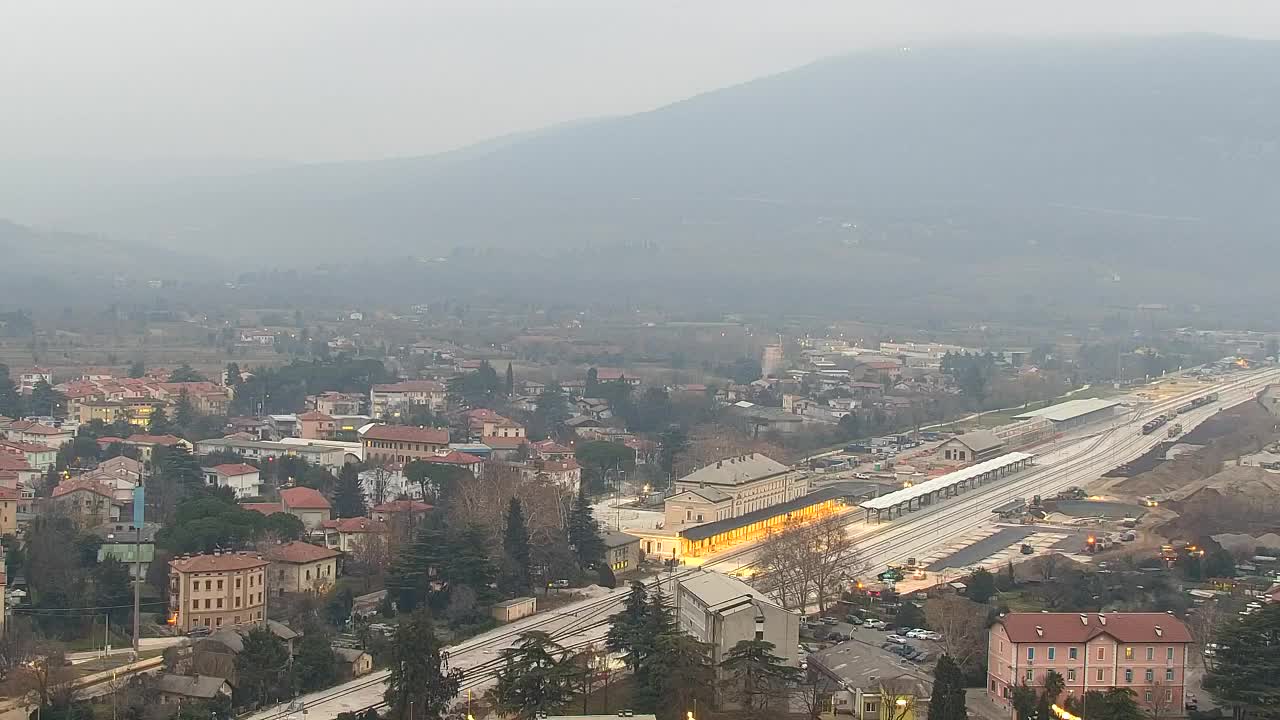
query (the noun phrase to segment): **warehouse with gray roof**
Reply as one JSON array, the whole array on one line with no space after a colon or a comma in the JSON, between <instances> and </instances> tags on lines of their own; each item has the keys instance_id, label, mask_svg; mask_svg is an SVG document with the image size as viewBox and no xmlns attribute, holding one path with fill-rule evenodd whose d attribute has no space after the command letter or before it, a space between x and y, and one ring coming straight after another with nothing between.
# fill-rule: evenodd
<instances>
[{"instance_id":1,"label":"warehouse with gray roof","mask_svg":"<svg viewBox=\"0 0 1280 720\"><path fill-rule=\"evenodd\" d=\"M1053 423L1056 432L1061 432L1089 424L1113 418L1121 404L1117 401L1097 398L1068 401L1037 410L1027 412L1014 416L1013 420L1028 420L1036 418L1044 418Z\"/></svg>"}]
</instances>

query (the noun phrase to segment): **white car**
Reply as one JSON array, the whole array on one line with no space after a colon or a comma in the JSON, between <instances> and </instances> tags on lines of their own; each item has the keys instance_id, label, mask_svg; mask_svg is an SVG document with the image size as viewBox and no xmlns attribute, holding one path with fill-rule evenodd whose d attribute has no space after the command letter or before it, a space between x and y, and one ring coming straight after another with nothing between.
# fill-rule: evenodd
<instances>
[{"instance_id":1,"label":"white car","mask_svg":"<svg viewBox=\"0 0 1280 720\"><path fill-rule=\"evenodd\" d=\"M872 629L881 630L885 628L886 624L882 621L874 619L870 619L865 622L865 627Z\"/></svg>"},{"instance_id":2,"label":"white car","mask_svg":"<svg viewBox=\"0 0 1280 720\"><path fill-rule=\"evenodd\" d=\"M939 641L942 639L942 635L934 631L926 630L921 632L920 636L922 639L934 641Z\"/></svg>"},{"instance_id":3,"label":"white car","mask_svg":"<svg viewBox=\"0 0 1280 720\"><path fill-rule=\"evenodd\" d=\"M886 641L897 644L904 645L908 644L907 638L896 634L890 634L886 636Z\"/></svg>"},{"instance_id":4,"label":"white car","mask_svg":"<svg viewBox=\"0 0 1280 720\"><path fill-rule=\"evenodd\" d=\"M905 633L905 637L909 639L923 639L924 635L922 634L927 631L920 629L911 629Z\"/></svg>"}]
</instances>

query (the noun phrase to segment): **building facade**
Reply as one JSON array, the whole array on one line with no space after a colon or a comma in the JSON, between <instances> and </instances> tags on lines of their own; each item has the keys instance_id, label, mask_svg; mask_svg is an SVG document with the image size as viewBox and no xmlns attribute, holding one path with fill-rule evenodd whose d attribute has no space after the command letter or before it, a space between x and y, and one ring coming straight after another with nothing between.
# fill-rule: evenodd
<instances>
[{"instance_id":1,"label":"building facade","mask_svg":"<svg viewBox=\"0 0 1280 720\"><path fill-rule=\"evenodd\" d=\"M1065 695L1079 697L1088 692L1124 688L1133 692L1140 707L1168 715L1182 715L1192 636L1184 623L1170 614L1154 613L1009 613L998 620L989 631L987 697L1013 714L1012 693L1022 683L1034 689L1044 686L1046 675L1053 670L1063 677Z\"/></svg>"},{"instance_id":2,"label":"building facade","mask_svg":"<svg viewBox=\"0 0 1280 720\"><path fill-rule=\"evenodd\" d=\"M798 666L799 614L784 609L759 591L737 578L713 571L703 571L677 581L675 596L676 618L681 630L710 645L712 665L717 667L732 648L740 641L758 639L774 644L774 652L790 666Z\"/></svg>"},{"instance_id":3,"label":"building facade","mask_svg":"<svg viewBox=\"0 0 1280 720\"><path fill-rule=\"evenodd\" d=\"M288 593L302 593L323 594L333 586L337 577L337 559L340 553L335 550L299 541L266 546L261 555L270 562L267 578L269 594L278 597Z\"/></svg>"},{"instance_id":4,"label":"building facade","mask_svg":"<svg viewBox=\"0 0 1280 720\"><path fill-rule=\"evenodd\" d=\"M250 623L259 623L264 620L267 600L266 571L271 562L254 553L216 553L181 557L170 561L170 599L171 623L184 633L198 627L214 629Z\"/></svg>"},{"instance_id":5,"label":"building facade","mask_svg":"<svg viewBox=\"0 0 1280 720\"><path fill-rule=\"evenodd\" d=\"M391 463L404 463L418 459L428 459L447 453L449 449L449 433L448 429L384 425L376 425L364 430L361 441L363 446L365 461L372 466Z\"/></svg>"},{"instance_id":6,"label":"building facade","mask_svg":"<svg viewBox=\"0 0 1280 720\"><path fill-rule=\"evenodd\" d=\"M386 418L408 410L415 405L425 406L434 413L441 413L447 409L447 388L443 383L427 380L415 380L388 384L377 384L372 386L370 392L370 412L375 417Z\"/></svg>"},{"instance_id":7,"label":"building facade","mask_svg":"<svg viewBox=\"0 0 1280 720\"><path fill-rule=\"evenodd\" d=\"M707 522L729 519L802 497L809 491L808 477L804 472L793 469L762 454L753 454L729 458L701 468L675 481L675 494L667 499L665 507L666 528L670 529Z\"/></svg>"}]
</instances>

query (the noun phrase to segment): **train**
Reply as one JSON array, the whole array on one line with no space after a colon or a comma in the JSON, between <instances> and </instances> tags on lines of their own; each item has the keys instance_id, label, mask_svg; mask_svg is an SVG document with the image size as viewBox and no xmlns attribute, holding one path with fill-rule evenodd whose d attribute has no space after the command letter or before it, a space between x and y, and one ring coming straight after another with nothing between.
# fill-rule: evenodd
<instances>
[{"instance_id":1,"label":"train","mask_svg":"<svg viewBox=\"0 0 1280 720\"><path fill-rule=\"evenodd\" d=\"M1189 402L1175 409L1177 414L1183 414L1212 403L1218 401L1218 393L1214 392L1201 397L1196 398Z\"/></svg>"},{"instance_id":2,"label":"train","mask_svg":"<svg viewBox=\"0 0 1280 720\"><path fill-rule=\"evenodd\" d=\"M1141 430L1142 434L1148 435L1168 422L1169 418L1164 415L1160 415L1144 423Z\"/></svg>"}]
</instances>

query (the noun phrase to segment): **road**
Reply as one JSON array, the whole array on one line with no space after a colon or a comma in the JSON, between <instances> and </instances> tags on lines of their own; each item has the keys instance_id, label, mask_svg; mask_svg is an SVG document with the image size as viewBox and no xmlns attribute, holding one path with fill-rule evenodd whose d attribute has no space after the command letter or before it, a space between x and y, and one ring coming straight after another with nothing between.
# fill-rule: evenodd
<instances>
[{"instance_id":1,"label":"road","mask_svg":"<svg viewBox=\"0 0 1280 720\"><path fill-rule=\"evenodd\" d=\"M861 512L850 513L849 531L859 542L860 555L872 568L926 554L927 550L991 521L991 508L1012 498L1052 493L1072 485L1085 485L1108 471L1139 456L1165 438L1163 433L1142 436L1138 429L1143 420L1176 408L1185 398L1152 404L1113 422L1111 426L1062 441L1039 456L1035 468L881 524L865 522ZM608 620L622 605L628 590L620 587L608 593L527 618L448 648L448 664L465 669L462 700L469 691L478 696L493 685L502 650L510 646L521 632L535 629L547 632L565 647L578 648L600 642L607 632ZM309 720L333 720L338 714L380 705L388 672L383 671L300 698ZM1221 409L1248 400L1267 382L1280 381L1280 369L1252 373L1225 383L1205 386L1201 392L1220 392L1220 402L1178 417L1188 431ZM707 560L704 567L728 572L751 563L756 548L748 546L728 550ZM283 703L250 716L249 720L303 720ZM661 577L665 592L671 594L674 581L695 570L685 570Z\"/></svg>"}]
</instances>

